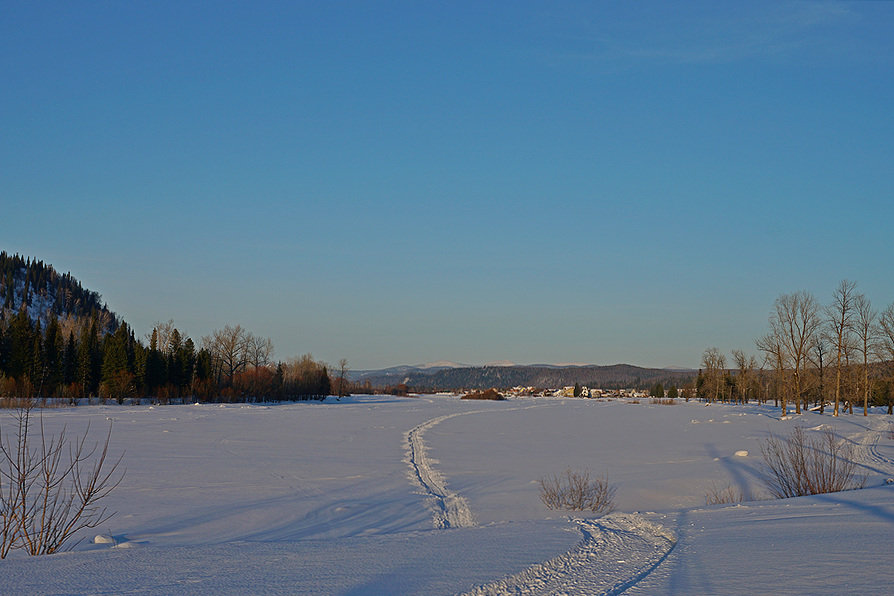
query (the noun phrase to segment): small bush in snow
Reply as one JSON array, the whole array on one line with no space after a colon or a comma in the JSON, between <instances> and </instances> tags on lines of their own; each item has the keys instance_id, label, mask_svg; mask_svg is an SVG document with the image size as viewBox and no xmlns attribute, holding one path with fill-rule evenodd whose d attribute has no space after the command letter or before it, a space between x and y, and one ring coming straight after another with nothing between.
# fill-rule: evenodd
<instances>
[{"instance_id":1,"label":"small bush in snow","mask_svg":"<svg viewBox=\"0 0 894 596\"><path fill-rule=\"evenodd\" d=\"M783 498L835 492L863 487L864 479L857 475L857 466L853 459L854 455L852 445L837 437L831 429L827 429L817 436L808 436L802 427L795 427L789 437L782 439L772 436L761 447L763 458L768 470L763 480L775 498Z\"/></svg>"},{"instance_id":2,"label":"small bush in snow","mask_svg":"<svg viewBox=\"0 0 894 596\"><path fill-rule=\"evenodd\" d=\"M615 509L613 501L616 488L608 483L605 477L591 479L589 472L577 472L568 468L562 476L552 475L539 479L541 490L540 495L541 501L550 509L557 509L577 511L589 511L599 514L606 514Z\"/></svg>"},{"instance_id":3,"label":"small bush in snow","mask_svg":"<svg viewBox=\"0 0 894 596\"><path fill-rule=\"evenodd\" d=\"M719 488L712 483L712 488L705 495L705 505L730 504L740 503L745 500L744 495L739 488L728 485L724 488Z\"/></svg>"},{"instance_id":4,"label":"small bush in snow","mask_svg":"<svg viewBox=\"0 0 894 596\"><path fill-rule=\"evenodd\" d=\"M71 542L79 531L99 526L113 516L100 503L122 480L123 472L117 472L122 457L111 461L108 449L111 436L111 425L104 441L91 447L87 443L89 428L80 436L69 436L64 428L55 435L47 435L41 418L33 429L32 412L37 404L31 399L13 413L13 431L0 434L0 559L5 558L11 550L22 549L30 555L54 554L74 546Z\"/></svg>"}]
</instances>

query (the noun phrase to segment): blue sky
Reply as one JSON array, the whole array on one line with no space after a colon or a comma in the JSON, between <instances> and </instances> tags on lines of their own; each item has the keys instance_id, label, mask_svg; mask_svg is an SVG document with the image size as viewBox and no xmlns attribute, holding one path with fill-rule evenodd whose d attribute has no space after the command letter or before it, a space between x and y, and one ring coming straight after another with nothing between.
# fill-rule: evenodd
<instances>
[{"instance_id":1,"label":"blue sky","mask_svg":"<svg viewBox=\"0 0 894 596\"><path fill-rule=\"evenodd\" d=\"M474 364L496 361L697 366L706 347L753 350L777 295L804 289L827 302L838 280L849 278L880 308L894 301L891 258L894 215L894 3L631 2L617 3L225 2L9 3L0 19L0 241L2 249L38 258L72 273L142 334L168 318L197 340L213 329L236 323L273 340L279 358L305 353L360 369L445 359Z\"/></svg>"}]
</instances>

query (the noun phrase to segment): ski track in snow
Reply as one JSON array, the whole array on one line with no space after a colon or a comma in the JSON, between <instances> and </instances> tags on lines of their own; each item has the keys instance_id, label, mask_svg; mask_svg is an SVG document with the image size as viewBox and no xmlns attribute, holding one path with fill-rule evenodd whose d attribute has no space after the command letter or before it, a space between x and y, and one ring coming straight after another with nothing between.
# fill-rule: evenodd
<instances>
[{"instance_id":1,"label":"ski track in snow","mask_svg":"<svg viewBox=\"0 0 894 596\"><path fill-rule=\"evenodd\" d=\"M563 595L614 596L622 593L643 579L665 560L676 544L676 537L670 531L635 514L615 513L599 519L574 519L583 534L583 540L570 551L511 576L473 589L467 596L524 595ZM430 497L434 526L440 529L474 527L476 522L466 499L448 490L446 481L432 464L437 462L428 457L424 437L424 432L440 423L459 416L487 412L492 410L475 410L435 417L411 429L407 434L407 461L411 469L411 477ZM511 410L527 409L538 406L526 406Z\"/></svg>"},{"instance_id":2,"label":"ski track in snow","mask_svg":"<svg viewBox=\"0 0 894 596\"><path fill-rule=\"evenodd\" d=\"M517 574L474 589L464 596L492 596L515 595L519 596L560 595L614 596L623 593L643 579L666 559L676 544L676 538L671 532L634 514L614 513L598 520L575 519L585 537L574 549L553 559L533 566Z\"/></svg>"}]
</instances>

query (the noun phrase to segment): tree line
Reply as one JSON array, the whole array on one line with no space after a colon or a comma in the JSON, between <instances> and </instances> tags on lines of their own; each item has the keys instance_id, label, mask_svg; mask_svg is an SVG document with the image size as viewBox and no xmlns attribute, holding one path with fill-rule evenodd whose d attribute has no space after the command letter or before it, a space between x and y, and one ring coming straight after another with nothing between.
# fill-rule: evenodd
<instances>
[{"instance_id":1,"label":"tree line","mask_svg":"<svg viewBox=\"0 0 894 596\"><path fill-rule=\"evenodd\" d=\"M173 400L224 401L319 399L330 394L333 384L328 367L308 354L283 361L274 361L272 340L255 335L238 325L215 330L197 344L170 321L155 325L145 344L126 323L121 323L111 332L103 332L98 315L78 320L66 319L64 324L51 312L45 326L31 318L23 307L9 319L0 319L0 397L45 397L66 399L73 403L78 399L94 397L123 402L148 397L163 403ZM343 360L335 384L345 391L346 364Z\"/></svg>"},{"instance_id":2,"label":"tree line","mask_svg":"<svg viewBox=\"0 0 894 596\"><path fill-rule=\"evenodd\" d=\"M195 341L169 321L154 325L152 332L142 339L103 304L99 294L85 289L69 274L59 275L51 265L4 251L0 253L0 398L52 397L71 400L94 397L122 402L149 397L163 403L173 400L226 401L309 399L323 398L334 389L339 396L348 392L346 360L340 362L332 379L327 366L310 355L274 362L272 340L254 334L238 325L229 325Z\"/></svg>"},{"instance_id":3,"label":"tree line","mask_svg":"<svg viewBox=\"0 0 894 596\"><path fill-rule=\"evenodd\" d=\"M822 413L828 405L836 417L843 411L853 414L854 404L862 407L863 414L868 415L869 407L875 405L887 406L887 414L894 414L894 302L879 312L853 281L842 280L833 292L830 302L823 304L811 293L803 291L780 295L776 300L768 320L768 330L754 341L759 356L746 354L743 350L732 350L730 361L715 347L705 350L696 382L696 396L707 401L762 402L771 401L785 413L793 403L797 414L812 406Z\"/></svg>"}]
</instances>

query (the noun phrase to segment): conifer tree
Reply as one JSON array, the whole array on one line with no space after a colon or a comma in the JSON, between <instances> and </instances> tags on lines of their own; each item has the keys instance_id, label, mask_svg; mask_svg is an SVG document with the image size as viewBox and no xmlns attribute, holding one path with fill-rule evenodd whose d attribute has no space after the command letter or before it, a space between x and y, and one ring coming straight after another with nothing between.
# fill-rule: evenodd
<instances>
[{"instance_id":1,"label":"conifer tree","mask_svg":"<svg viewBox=\"0 0 894 596\"><path fill-rule=\"evenodd\" d=\"M157 329L154 329L150 338L150 345L146 356L145 371L145 383L148 394L153 394L166 382L165 366L165 362L158 348L158 334Z\"/></svg>"},{"instance_id":2,"label":"conifer tree","mask_svg":"<svg viewBox=\"0 0 894 596\"><path fill-rule=\"evenodd\" d=\"M43 394L43 385L45 378L45 372L43 356L42 335L39 319L35 324L35 328L32 334L32 339L31 358L28 375L31 381L39 392Z\"/></svg>"},{"instance_id":3,"label":"conifer tree","mask_svg":"<svg viewBox=\"0 0 894 596\"><path fill-rule=\"evenodd\" d=\"M83 396L88 397L97 394L101 375L101 354L98 336L98 323L97 318L93 317L89 326L83 327L78 349L78 378L83 386Z\"/></svg>"},{"instance_id":4,"label":"conifer tree","mask_svg":"<svg viewBox=\"0 0 894 596\"><path fill-rule=\"evenodd\" d=\"M70 331L65 346L63 354L62 371L62 380L65 385L69 385L77 381L78 360L78 356L76 344L73 331Z\"/></svg>"},{"instance_id":5,"label":"conifer tree","mask_svg":"<svg viewBox=\"0 0 894 596\"><path fill-rule=\"evenodd\" d=\"M51 313L49 317L46 330L44 334L43 349L43 355L46 374L44 380L45 394L54 396L61 381L61 374L62 354L63 346L59 323L55 313Z\"/></svg>"},{"instance_id":6,"label":"conifer tree","mask_svg":"<svg viewBox=\"0 0 894 596\"><path fill-rule=\"evenodd\" d=\"M12 319L8 328L9 340L9 349L7 375L20 380L30 372L33 359L33 342L31 322L25 310L21 308Z\"/></svg>"}]
</instances>

